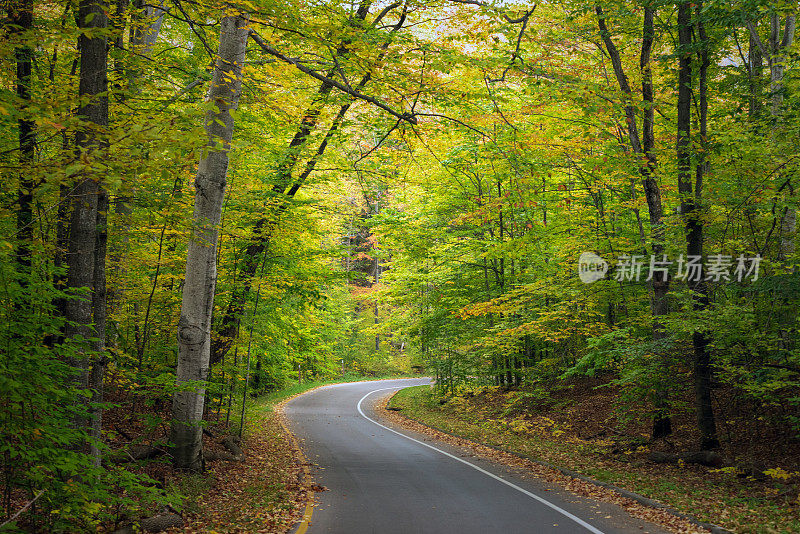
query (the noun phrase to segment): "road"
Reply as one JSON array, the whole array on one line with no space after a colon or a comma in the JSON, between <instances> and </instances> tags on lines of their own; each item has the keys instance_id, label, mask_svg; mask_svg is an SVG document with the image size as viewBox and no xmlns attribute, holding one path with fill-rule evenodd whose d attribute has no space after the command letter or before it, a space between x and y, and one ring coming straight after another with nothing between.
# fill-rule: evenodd
<instances>
[{"instance_id":1,"label":"road","mask_svg":"<svg viewBox=\"0 0 800 534\"><path fill-rule=\"evenodd\" d=\"M308 460L312 463L311 475L328 490L316 494L316 503L308 524L299 525L295 532L313 534L416 534L420 533L453 534L579 533L584 534L638 533L665 534L664 530L629 516L619 507L578 496L548 483L528 478L506 467L475 457L460 449L409 431L391 428L375 413L373 406L379 399L401 388L428 383L426 379L359 382L327 386L300 396L286 404L284 412L291 430L299 440Z\"/></svg>"}]
</instances>

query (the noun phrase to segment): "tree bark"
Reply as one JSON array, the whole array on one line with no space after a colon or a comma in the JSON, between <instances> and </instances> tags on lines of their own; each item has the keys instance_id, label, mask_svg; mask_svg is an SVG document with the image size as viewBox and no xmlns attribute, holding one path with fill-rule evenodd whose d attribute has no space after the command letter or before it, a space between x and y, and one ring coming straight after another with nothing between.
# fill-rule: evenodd
<instances>
[{"instance_id":1,"label":"tree bark","mask_svg":"<svg viewBox=\"0 0 800 534\"><path fill-rule=\"evenodd\" d=\"M783 115L784 88L783 83L785 71L784 61L786 51L792 44L794 39L796 24L795 16L787 16L785 21L782 38L780 38L780 16L774 13L771 18L771 36L770 43L774 52L770 59L770 76L772 101L771 110L772 116L776 119L775 130L779 127L778 121ZM781 219L779 257L780 261L787 261L795 252L796 216L796 209L792 204L786 207L784 215ZM793 196L794 188L789 183L789 191Z\"/></svg>"},{"instance_id":2,"label":"tree bark","mask_svg":"<svg viewBox=\"0 0 800 534\"><path fill-rule=\"evenodd\" d=\"M91 353L101 347L100 335L94 323L99 319L104 327L105 283L104 236L98 230L98 217L106 217L98 210L101 197L105 198L101 176L92 170L86 170L79 176L77 184L70 195L71 215L67 259L67 289L74 294L65 304L65 338L75 343L76 355L71 363L76 369L75 386L82 389L94 389L93 397L102 392L102 373L92 377ZM93 161L102 157L107 144L102 132L108 125L107 72L107 36L93 32L91 38L84 33L79 37L80 59L79 94L83 103L76 114L84 120L76 135L75 144L77 157L87 163L86 168L90 169ZM79 27L87 30L108 28L107 5L103 0L81 0L79 7ZM77 421L78 426L88 429L89 434L99 434L99 411L87 408ZM90 445L91 452L95 455L95 462L99 461L97 449ZM98 242L102 243L102 257L98 252ZM86 403L91 399L82 399Z\"/></svg>"},{"instance_id":3,"label":"tree bark","mask_svg":"<svg viewBox=\"0 0 800 534\"><path fill-rule=\"evenodd\" d=\"M696 25L691 22L691 2L683 2L678 7L679 64L678 79L677 140L676 147L678 166L678 187L681 198L681 214L685 228L687 256L703 256L704 229L701 217L703 179L708 165L706 158L707 124L707 69L710 64L707 37L698 5ZM702 450L719 448L711 396L711 379L712 375L710 341L706 331L699 329L692 333L693 355L693 371L695 404L698 428L700 432L700 446ZM692 75L692 54L693 36L695 32L700 41L697 53L699 61L698 86L700 142L704 149L700 151L695 172L694 188L691 179L691 111L693 86ZM692 292L693 308L697 313L706 310L710 303L708 283L701 276L696 279L688 279L688 287Z\"/></svg>"},{"instance_id":4,"label":"tree bark","mask_svg":"<svg viewBox=\"0 0 800 534\"><path fill-rule=\"evenodd\" d=\"M177 390L173 396L171 439L173 447L173 460L176 467L196 471L203 469L201 423L210 355L210 331L216 280L216 259L218 231L225 191L230 145L233 133L234 123L231 111L237 109L241 91L241 78L249 29L247 15L224 17L221 22L220 41L214 73L207 99L217 107L206 114L205 127L208 138L207 153L199 162L195 185L196 190L193 218L193 234L189 244L180 318L177 331L179 352L176 374Z\"/></svg>"},{"instance_id":5,"label":"tree bark","mask_svg":"<svg viewBox=\"0 0 800 534\"><path fill-rule=\"evenodd\" d=\"M625 110L628 137L632 153L644 155L644 161L638 166L648 208L652 242L652 255L660 260L664 252L664 240L663 209L660 188L653 174L657 166L657 160L653 150L655 146L654 128L654 98L650 65L654 35L654 8L647 6L644 11L640 65L642 76L642 99L644 103L642 133L641 140L638 132L636 111L632 104L633 94L623 68L619 52L612 39L606 23L606 15L599 5L594 7L598 18L598 26L603 43L610 59L619 87L625 93L627 100ZM660 280L654 275L650 281L650 307L653 318L652 338L657 343L668 337L662 319L669 313L668 299L669 281L665 276ZM672 428L664 387L657 387L653 401L656 408L653 417L652 438L657 439L671 434Z\"/></svg>"},{"instance_id":6,"label":"tree bark","mask_svg":"<svg viewBox=\"0 0 800 534\"><path fill-rule=\"evenodd\" d=\"M748 66L749 98L748 115L751 121L756 120L761 113L762 103L763 81L763 56L756 40L757 34L748 32L749 39L748 56Z\"/></svg>"},{"instance_id":7,"label":"tree bark","mask_svg":"<svg viewBox=\"0 0 800 534\"><path fill-rule=\"evenodd\" d=\"M134 17L134 24L131 29L131 49L136 53L146 57L149 57L156 42L162 26L164 16L166 13L163 0L158 1L153 4L146 3L142 0L135 0L135 8L137 11Z\"/></svg>"},{"instance_id":8,"label":"tree bark","mask_svg":"<svg viewBox=\"0 0 800 534\"><path fill-rule=\"evenodd\" d=\"M16 252L20 285L24 288L29 285L31 263L32 221L33 191L36 185L32 179L36 139L34 121L24 115L18 119L19 165L20 171L18 193L17 230L18 243ZM31 100L33 48L24 42L33 26L33 0L19 0L11 3L8 9L11 35L21 41L15 48L16 72L16 93L23 111ZM22 291L23 302L27 302L26 292Z\"/></svg>"}]
</instances>

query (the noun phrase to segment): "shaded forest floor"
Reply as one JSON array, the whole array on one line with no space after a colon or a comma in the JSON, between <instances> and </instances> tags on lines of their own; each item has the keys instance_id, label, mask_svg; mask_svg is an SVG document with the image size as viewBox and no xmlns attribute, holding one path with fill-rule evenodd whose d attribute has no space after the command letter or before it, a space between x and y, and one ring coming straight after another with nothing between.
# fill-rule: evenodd
<instances>
[{"instance_id":1,"label":"shaded forest floor","mask_svg":"<svg viewBox=\"0 0 800 534\"><path fill-rule=\"evenodd\" d=\"M204 434L205 473L199 474L177 473L171 466L166 451L169 423L168 400L112 390L108 400L118 406L105 413L104 425L112 449L131 452L138 459L128 458L124 465L131 471L148 475L175 505L167 509L157 506L138 511L136 518L121 513L115 524L107 523L102 531L109 532L136 519L172 513L182 518L183 526L170 528L167 532L268 533L282 533L288 531L301 517L313 490L311 481L303 476L302 457L291 436L281 424L276 406L285 399L320 385L320 383L307 383L248 402L244 436L241 440L231 428L235 420L237 428L241 401L234 405L228 422L224 406L219 414L215 409L208 414Z\"/></svg>"},{"instance_id":2,"label":"shaded forest floor","mask_svg":"<svg viewBox=\"0 0 800 534\"><path fill-rule=\"evenodd\" d=\"M629 403L615 387L600 387L604 382L598 379L581 379L549 388L506 390L497 387L468 390L442 401L432 395L427 387L408 388L395 395L388 405L407 417L448 433L553 464L656 500L703 521L713 523L737 532L779 533L800 531L800 442L790 429L779 424L771 410L748 406L731 391L717 391L722 446L720 464L709 466L692 463L672 455L696 450L692 416L688 413L678 414L673 421L675 432L670 438L653 443L648 442L649 426L646 413L640 418L621 420L619 407Z\"/></svg>"},{"instance_id":3,"label":"shaded forest floor","mask_svg":"<svg viewBox=\"0 0 800 534\"><path fill-rule=\"evenodd\" d=\"M301 517L306 504L313 491L310 480L301 477L302 467L291 439L279 423L277 414L270 412L259 418L259 426L242 442L243 450L241 461L216 460L207 464L207 473L195 476L202 482L196 486L191 476L174 481L186 490L186 504L184 510L185 526L172 532L223 533L282 533L288 531Z\"/></svg>"},{"instance_id":4,"label":"shaded forest floor","mask_svg":"<svg viewBox=\"0 0 800 534\"><path fill-rule=\"evenodd\" d=\"M234 402L229 417L226 406L212 403L205 417L204 438L205 472L201 474L177 473L170 464L167 447L169 433L170 399L155 388L149 389L111 379L107 388L106 400L112 407L105 412L103 419L104 433L114 462L132 472L149 476L163 497L157 505L145 506L134 502L128 510L108 511L113 517L100 526L99 531L107 533L141 519L158 520L165 518L182 522L182 526L165 529L173 533L285 533L301 519L307 504L320 487L304 474L305 460L293 437L281 423L280 406L295 396L325 385L344 381L381 379L385 378L349 376L338 380L305 382L250 400L247 406L243 439L239 439L236 431L241 413L241 398Z\"/></svg>"}]
</instances>

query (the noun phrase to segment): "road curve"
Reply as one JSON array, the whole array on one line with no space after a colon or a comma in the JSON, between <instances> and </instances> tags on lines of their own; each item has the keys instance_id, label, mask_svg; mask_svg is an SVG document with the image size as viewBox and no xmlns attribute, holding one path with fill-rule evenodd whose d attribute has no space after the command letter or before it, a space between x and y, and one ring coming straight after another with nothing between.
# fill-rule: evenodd
<instances>
[{"instance_id":1,"label":"road curve","mask_svg":"<svg viewBox=\"0 0 800 534\"><path fill-rule=\"evenodd\" d=\"M534 533L585 534L640 533L665 534L664 530L629 516L619 507L578 496L544 482L529 478L508 468L473 456L464 450L434 441L423 435L392 428L375 414L373 406L377 400L401 388L428 383L428 379L409 379L349 383L327 386L302 395L287 403L283 410L291 430L300 441L308 460L313 464L311 472L316 482L326 487L327 491L316 494L316 504L308 525L302 524L295 530L315 534L415 534L420 533L451 534Z\"/></svg>"}]
</instances>

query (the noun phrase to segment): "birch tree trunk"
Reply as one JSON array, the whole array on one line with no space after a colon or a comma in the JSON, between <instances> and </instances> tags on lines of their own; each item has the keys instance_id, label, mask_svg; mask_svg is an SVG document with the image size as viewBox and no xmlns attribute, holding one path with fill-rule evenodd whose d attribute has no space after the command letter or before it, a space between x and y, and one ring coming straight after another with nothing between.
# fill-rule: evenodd
<instances>
[{"instance_id":1,"label":"birch tree trunk","mask_svg":"<svg viewBox=\"0 0 800 534\"><path fill-rule=\"evenodd\" d=\"M770 45L774 53L770 58L770 75L772 102L771 110L772 116L776 119L772 130L777 130L783 113L784 89L785 57L794 40L796 25L796 17L792 15L786 17L782 38L780 34L781 25L779 14L772 14L770 21L771 26ZM789 260L795 251L796 217L796 209L793 202L787 206L781 222L779 257L781 261ZM790 182L789 187L790 195L793 195L794 187Z\"/></svg>"},{"instance_id":2,"label":"birch tree trunk","mask_svg":"<svg viewBox=\"0 0 800 534\"><path fill-rule=\"evenodd\" d=\"M189 244L180 318L177 331L179 352L176 376L177 390L173 397L171 439L173 446L173 461L177 468L199 471L203 468L201 422L210 354L210 330L216 279L216 251L218 232L225 190L230 146L234 124L231 112L237 108L241 90L241 76L249 30L247 16L227 16L221 20L220 43L213 77L207 100L217 107L206 112L205 127L208 138L207 151L199 163L195 184L196 191L193 218L193 231Z\"/></svg>"}]
</instances>

